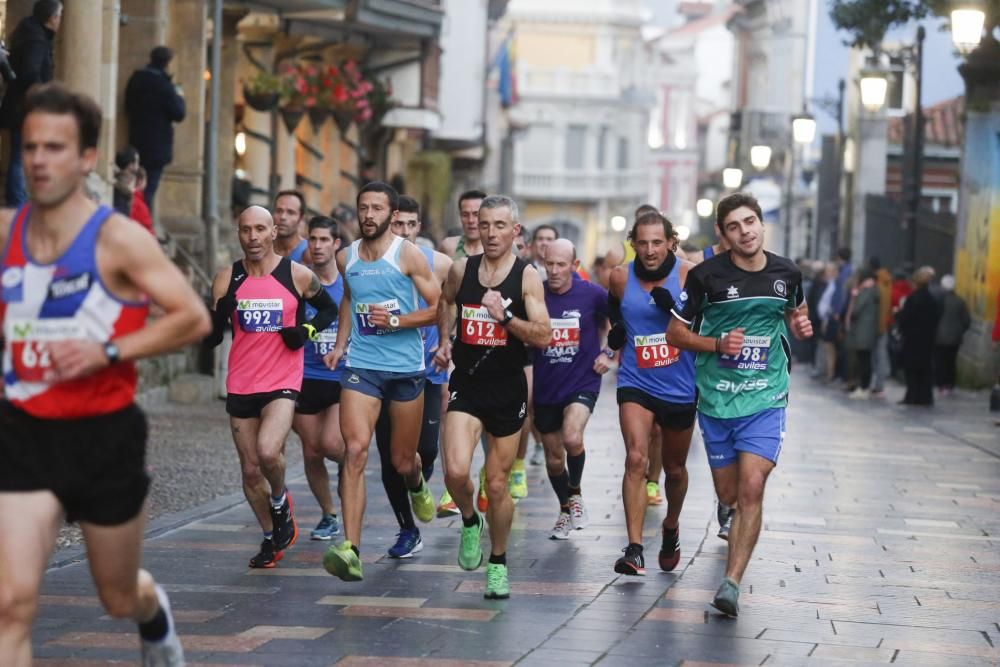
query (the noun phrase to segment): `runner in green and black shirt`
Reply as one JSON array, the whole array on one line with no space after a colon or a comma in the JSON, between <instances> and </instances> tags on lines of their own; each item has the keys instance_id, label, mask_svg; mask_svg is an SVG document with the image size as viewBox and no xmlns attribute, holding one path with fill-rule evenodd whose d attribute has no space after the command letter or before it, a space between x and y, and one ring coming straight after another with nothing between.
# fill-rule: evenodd
<instances>
[{"instance_id":1,"label":"runner in green and black shirt","mask_svg":"<svg viewBox=\"0 0 1000 667\"><path fill-rule=\"evenodd\" d=\"M760 533L764 487L769 474L776 464L785 430L785 411L788 395L790 356L787 331L801 339L813 335L801 286L801 273L792 261L763 250L764 232L761 209L755 198L742 192L725 197L717 206L717 224L730 249L690 269L667 332L669 344L697 352L696 375L699 420L717 494L723 504L737 507L730 534L726 575L712 604L728 616L738 615L739 584Z\"/></svg>"}]
</instances>

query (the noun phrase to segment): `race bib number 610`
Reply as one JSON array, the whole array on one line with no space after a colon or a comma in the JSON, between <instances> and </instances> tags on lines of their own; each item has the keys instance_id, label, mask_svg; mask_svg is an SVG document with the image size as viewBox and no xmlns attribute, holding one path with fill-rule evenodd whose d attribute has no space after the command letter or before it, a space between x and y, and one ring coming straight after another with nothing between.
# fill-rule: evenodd
<instances>
[{"instance_id":1,"label":"race bib number 610","mask_svg":"<svg viewBox=\"0 0 1000 667\"><path fill-rule=\"evenodd\" d=\"M644 336L634 336L634 342L638 369L650 369L668 366L678 361L680 356L680 349L667 344L666 333L659 333L654 335Z\"/></svg>"}]
</instances>

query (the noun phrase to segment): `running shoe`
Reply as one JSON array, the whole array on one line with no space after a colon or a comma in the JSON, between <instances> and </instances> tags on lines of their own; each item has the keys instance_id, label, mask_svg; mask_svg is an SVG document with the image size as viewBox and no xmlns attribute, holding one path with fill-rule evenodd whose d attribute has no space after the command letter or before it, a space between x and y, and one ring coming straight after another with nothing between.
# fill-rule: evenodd
<instances>
[{"instance_id":1,"label":"running shoe","mask_svg":"<svg viewBox=\"0 0 1000 667\"><path fill-rule=\"evenodd\" d=\"M249 568L257 568L270 569L275 567L277 562L281 560L283 556L283 552L275 549L275 545L273 539L269 537L263 540L261 544L259 553L250 559L249 564Z\"/></svg>"},{"instance_id":2,"label":"running shoe","mask_svg":"<svg viewBox=\"0 0 1000 667\"><path fill-rule=\"evenodd\" d=\"M397 536L397 541L388 551L389 558L402 559L412 558L414 554L422 551L423 545L419 531L408 529L401 529Z\"/></svg>"},{"instance_id":3,"label":"running shoe","mask_svg":"<svg viewBox=\"0 0 1000 667\"><path fill-rule=\"evenodd\" d=\"M711 605L713 607L724 614L730 617L737 617L739 612L739 607L738 603L739 595L739 585L731 579L726 576L720 586Z\"/></svg>"},{"instance_id":4,"label":"running shoe","mask_svg":"<svg viewBox=\"0 0 1000 667\"><path fill-rule=\"evenodd\" d=\"M578 494L569 495L569 505L572 528L575 530L581 530L589 525L589 516L582 500L582 495Z\"/></svg>"},{"instance_id":5,"label":"running shoe","mask_svg":"<svg viewBox=\"0 0 1000 667\"><path fill-rule=\"evenodd\" d=\"M618 559L613 567L616 573L632 576L645 576L645 571L643 549L641 545L630 545L623 549L624 556Z\"/></svg>"},{"instance_id":6,"label":"running shoe","mask_svg":"<svg viewBox=\"0 0 1000 667\"><path fill-rule=\"evenodd\" d=\"M679 527L673 530L663 529L663 536L661 548L658 555L658 563L661 570L669 572L674 570L679 562L681 554L679 539Z\"/></svg>"},{"instance_id":7,"label":"running shoe","mask_svg":"<svg viewBox=\"0 0 1000 667\"><path fill-rule=\"evenodd\" d=\"M362 565L358 554L354 552L350 541L346 540L339 544L331 545L324 555L323 560L324 569L330 574L339 578L344 581L363 581Z\"/></svg>"},{"instance_id":8,"label":"running shoe","mask_svg":"<svg viewBox=\"0 0 1000 667\"><path fill-rule=\"evenodd\" d=\"M571 515L561 511L557 520L550 534L550 539L559 540L568 540L573 529Z\"/></svg>"},{"instance_id":9,"label":"running shoe","mask_svg":"<svg viewBox=\"0 0 1000 667\"><path fill-rule=\"evenodd\" d=\"M440 499L437 508L437 518L445 518L449 516L458 515L461 513L447 489L446 488Z\"/></svg>"},{"instance_id":10,"label":"running shoe","mask_svg":"<svg viewBox=\"0 0 1000 667\"><path fill-rule=\"evenodd\" d=\"M141 639L141 649L142 663L144 667L182 667L186 664L183 649L177 634L168 597L161 586L157 584L155 589L159 605L166 617L168 628L167 633L162 639L155 641Z\"/></svg>"},{"instance_id":11,"label":"running shoe","mask_svg":"<svg viewBox=\"0 0 1000 667\"><path fill-rule=\"evenodd\" d=\"M510 590L508 578L508 570L506 565L493 563L488 563L486 571L486 586L484 596L485 599L508 599L510 595Z\"/></svg>"},{"instance_id":12,"label":"running shoe","mask_svg":"<svg viewBox=\"0 0 1000 667\"><path fill-rule=\"evenodd\" d=\"M511 497L516 500L526 498L528 494L528 489L525 466L523 458L515 460L509 476L508 484Z\"/></svg>"},{"instance_id":13,"label":"running shoe","mask_svg":"<svg viewBox=\"0 0 1000 667\"><path fill-rule=\"evenodd\" d=\"M435 515L435 509L434 500L429 488L421 476L421 489L416 492L410 492L411 506L414 514L421 522L426 523L432 521Z\"/></svg>"},{"instance_id":14,"label":"running shoe","mask_svg":"<svg viewBox=\"0 0 1000 667\"><path fill-rule=\"evenodd\" d=\"M541 443L535 442L532 454L530 460L530 464L535 466L545 465L545 455L544 448Z\"/></svg>"},{"instance_id":15,"label":"running shoe","mask_svg":"<svg viewBox=\"0 0 1000 667\"><path fill-rule=\"evenodd\" d=\"M660 491L659 483L648 481L646 486L648 505L661 505L664 501Z\"/></svg>"},{"instance_id":16,"label":"running shoe","mask_svg":"<svg viewBox=\"0 0 1000 667\"><path fill-rule=\"evenodd\" d=\"M315 528L311 531L310 536L311 540L324 541L331 540L333 536L340 534L340 528L338 518L336 514L324 514Z\"/></svg>"},{"instance_id":17,"label":"running shoe","mask_svg":"<svg viewBox=\"0 0 1000 667\"><path fill-rule=\"evenodd\" d=\"M735 508L727 507L720 502L717 506L717 518L719 522L719 529L717 536L721 539L728 541L730 532L735 514Z\"/></svg>"},{"instance_id":18,"label":"running shoe","mask_svg":"<svg viewBox=\"0 0 1000 667\"><path fill-rule=\"evenodd\" d=\"M479 482L479 491L477 497L477 508L480 513L486 513L488 506L488 499L486 491L486 474L485 467L480 469Z\"/></svg>"},{"instance_id":19,"label":"running shoe","mask_svg":"<svg viewBox=\"0 0 1000 667\"><path fill-rule=\"evenodd\" d=\"M293 512L293 500L290 491L286 490L284 503L278 508L272 508L272 517L274 524L273 530L275 546L278 551L283 551L293 545L297 539L298 535L298 529Z\"/></svg>"},{"instance_id":20,"label":"running shoe","mask_svg":"<svg viewBox=\"0 0 1000 667\"><path fill-rule=\"evenodd\" d=\"M484 521L481 515L476 514L477 524L470 527L462 526L460 534L460 548L458 558L459 565L465 570L475 570L481 565L483 557L481 546L481 537L484 527Z\"/></svg>"}]
</instances>

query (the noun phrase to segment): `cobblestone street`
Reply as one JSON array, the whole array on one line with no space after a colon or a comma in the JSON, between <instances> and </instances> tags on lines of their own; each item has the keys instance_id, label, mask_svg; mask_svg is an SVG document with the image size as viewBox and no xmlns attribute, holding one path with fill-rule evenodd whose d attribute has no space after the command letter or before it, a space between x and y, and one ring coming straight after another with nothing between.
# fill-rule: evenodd
<instances>
[{"instance_id":1,"label":"cobblestone street","mask_svg":"<svg viewBox=\"0 0 1000 667\"><path fill-rule=\"evenodd\" d=\"M623 453L612 386L608 379L587 435L588 458L583 488L592 523L566 541L547 540L558 507L542 467L529 467L530 496L518 505L509 551L512 598L508 601L483 601L484 571L464 572L456 564L460 520L438 519L422 529L425 549L413 559L400 561L384 556L397 531L379 482L377 455L368 460L369 499L363 549L365 581L349 585L327 575L320 564L327 544L307 540L319 513L296 463L290 470L302 536L275 570L247 570L246 563L261 539L253 517L238 491L152 520L144 563L168 589L190 665L554 665L802 664L995 665L1000 662L1000 447L984 394L963 393L941 400L933 410L897 406L899 386L884 403L858 403L811 382L800 368L794 373L788 437L765 499L764 530L744 581L739 619L724 619L708 606L723 573L726 543L716 537L714 498L704 453L697 435L689 459L691 485L681 522L682 562L675 573L661 573L654 564L664 506L649 509L646 525L647 577L617 576L611 568L626 540L620 490ZM134 626L104 617L78 549L58 551L46 579L33 641L38 665L135 664L139 651ZM170 485L198 468L198 454L171 463L167 448L153 448L154 485ZM216 429L199 446L227 453L232 480L239 473L219 402ZM162 424L159 411L183 421L183 408L153 409L151 423ZM201 470L198 485L212 486L211 475ZM441 492L440 472L430 481L436 495Z\"/></svg>"}]
</instances>

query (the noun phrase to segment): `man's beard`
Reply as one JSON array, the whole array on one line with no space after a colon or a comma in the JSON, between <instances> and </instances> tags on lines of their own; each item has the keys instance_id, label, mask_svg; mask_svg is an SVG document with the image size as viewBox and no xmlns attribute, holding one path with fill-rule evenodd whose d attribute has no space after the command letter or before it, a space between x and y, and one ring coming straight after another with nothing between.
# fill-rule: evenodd
<instances>
[{"instance_id":1,"label":"man's beard","mask_svg":"<svg viewBox=\"0 0 1000 667\"><path fill-rule=\"evenodd\" d=\"M389 229L390 226L391 214L382 222L377 224L375 231L370 236L366 232L366 227L363 223L361 226L361 233L364 238L368 240L375 240L381 238Z\"/></svg>"}]
</instances>

